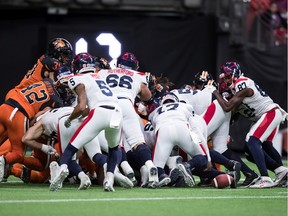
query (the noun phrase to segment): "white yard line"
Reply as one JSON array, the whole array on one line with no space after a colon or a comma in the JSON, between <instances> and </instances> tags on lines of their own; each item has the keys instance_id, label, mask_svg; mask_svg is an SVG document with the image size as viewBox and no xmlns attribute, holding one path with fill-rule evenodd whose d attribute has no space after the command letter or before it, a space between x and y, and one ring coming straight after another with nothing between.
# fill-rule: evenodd
<instances>
[{"instance_id":1,"label":"white yard line","mask_svg":"<svg viewBox=\"0 0 288 216\"><path fill-rule=\"evenodd\" d=\"M89 202L116 201L141 201L162 200L197 200L224 199L276 199L287 199L287 196L219 196L217 197L168 197L162 198L164 197L144 198L105 198L85 199L64 199L34 200L2 200L1 199L0 204L9 203L13 204L16 203L46 203L73 202Z\"/></svg>"}]
</instances>

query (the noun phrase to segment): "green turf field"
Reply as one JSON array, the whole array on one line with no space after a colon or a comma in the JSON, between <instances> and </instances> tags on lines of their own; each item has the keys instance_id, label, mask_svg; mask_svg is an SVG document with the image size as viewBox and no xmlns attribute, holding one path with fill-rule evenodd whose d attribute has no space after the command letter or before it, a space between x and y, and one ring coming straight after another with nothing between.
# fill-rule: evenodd
<instances>
[{"instance_id":1,"label":"green turf field","mask_svg":"<svg viewBox=\"0 0 288 216\"><path fill-rule=\"evenodd\" d=\"M49 184L25 184L13 177L9 177L8 182L0 184L0 216L12 216L17 215L42 216L46 215L79 216L81 215L114 216L118 215L129 216L145 215L150 216L189 216L199 215L216 216L228 215L239 216L287 216L287 188L255 189L248 189L239 187L235 189L226 188L226 189L205 188L196 186L193 188L170 188L166 187L157 189L150 189L138 188L126 189L115 186L115 192L104 192L101 186L97 185L93 185L87 190L81 191L77 189L79 185L73 185L66 183L63 188L56 192L49 192ZM273 173L270 177L274 178ZM243 177L240 182L244 180Z\"/></svg>"}]
</instances>

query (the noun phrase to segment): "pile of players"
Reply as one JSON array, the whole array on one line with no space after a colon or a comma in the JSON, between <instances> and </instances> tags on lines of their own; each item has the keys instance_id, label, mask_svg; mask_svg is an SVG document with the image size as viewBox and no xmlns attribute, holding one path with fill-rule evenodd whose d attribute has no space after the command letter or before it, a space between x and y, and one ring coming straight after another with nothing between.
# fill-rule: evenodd
<instances>
[{"instance_id":1,"label":"pile of players","mask_svg":"<svg viewBox=\"0 0 288 216\"><path fill-rule=\"evenodd\" d=\"M138 60L133 53L125 52L117 60L116 66L112 68L106 59L86 53L79 53L74 56L71 44L65 38L55 38L49 43L47 51L27 73L19 84L8 92L0 109L0 181L5 182L11 174L20 178L26 183L41 183L50 182L50 191L56 191L63 187L63 182L78 183L80 189L87 189L93 184L103 185L104 191L115 191L114 184L127 188L139 187L148 188L159 188L164 186L179 187L193 187L196 183L193 176L199 176L201 186L211 186L211 182L219 175L230 175L232 180L227 182L226 187L236 188L240 186L254 188L287 187L287 177L288 169L283 165L281 156L273 146L273 140L280 126L287 118L287 113L277 104L249 78L244 76L238 63L234 62L227 62L220 67L219 83L217 83L207 71L197 72L192 85L185 85L179 89L170 89L174 85L165 77L157 77L147 72L140 72ZM245 156L256 164L259 172L258 174L243 162L242 155L229 148L229 128L236 115L242 115L254 124L246 136ZM268 170L275 173L274 181L269 177ZM241 173L245 176L245 180L239 185ZM223 166L228 172L222 171Z\"/></svg>"}]
</instances>

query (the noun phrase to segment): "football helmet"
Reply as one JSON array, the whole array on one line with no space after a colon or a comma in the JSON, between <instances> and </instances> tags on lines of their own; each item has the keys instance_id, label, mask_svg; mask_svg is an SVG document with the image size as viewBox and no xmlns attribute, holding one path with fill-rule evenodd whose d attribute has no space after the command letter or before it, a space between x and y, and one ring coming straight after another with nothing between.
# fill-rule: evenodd
<instances>
[{"instance_id":1,"label":"football helmet","mask_svg":"<svg viewBox=\"0 0 288 216\"><path fill-rule=\"evenodd\" d=\"M224 81L223 81L219 83L219 92L222 96L224 98L227 100L230 100L233 96L231 89L230 89Z\"/></svg>"},{"instance_id":2,"label":"football helmet","mask_svg":"<svg viewBox=\"0 0 288 216\"><path fill-rule=\"evenodd\" d=\"M74 73L80 73L80 70L84 73L81 69L86 68L91 68L90 70L96 69L95 68L95 61L93 57L93 56L86 52L82 52L82 53L77 54L74 58L72 62L72 65Z\"/></svg>"},{"instance_id":3,"label":"football helmet","mask_svg":"<svg viewBox=\"0 0 288 216\"><path fill-rule=\"evenodd\" d=\"M233 82L235 82L239 77L243 75L243 73L241 71L240 65L238 63L234 62L227 62L221 66L220 69L220 73L219 78L222 79L226 77L231 75L232 77Z\"/></svg>"},{"instance_id":4,"label":"football helmet","mask_svg":"<svg viewBox=\"0 0 288 216\"><path fill-rule=\"evenodd\" d=\"M139 69L139 62L134 54L130 52L127 52L123 54L117 59L117 67L127 69L137 70L136 71Z\"/></svg>"},{"instance_id":5,"label":"football helmet","mask_svg":"<svg viewBox=\"0 0 288 216\"><path fill-rule=\"evenodd\" d=\"M161 100L160 104L162 105L168 103L170 103L179 102L179 98L173 93L172 92L168 92L164 94L161 98Z\"/></svg>"},{"instance_id":6,"label":"football helmet","mask_svg":"<svg viewBox=\"0 0 288 216\"><path fill-rule=\"evenodd\" d=\"M209 80L213 80L213 78L211 74L207 71L201 71L203 72L198 72L195 76L193 81L193 85L198 89L202 90L203 89L206 84L207 86L207 84Z\"/></svg>"},{"instance_id":7,"label":"football helmet","mask_svg":"<svg viewBox=\"0 0 288 216\"><path fill-rule=\"evenodd\" d=\"M64 106L71 106L73 102L74 102L76 98L72 91L71 90L68 85L68 81L74 74L71 72L70 67L66 66L62 66L54 72L54 80L55 80L54 84L57 91L62 100L63 100Z\"/></svg>"},{"instance_id":8,"label":"football helmet","mask_svg":"<svg viewBox=\"0 0 288 216\"><path fill-rule=\"evenodd\" d=\"M104 57L93 56L95 63L95 65L96 69L100 70L101 69L111 69L111 67L107 59L103 58Z\"/></svg>"},{"instance_id":9,"label":"football helmet","mask_svg":"<svg viewBox=\"0 0 288 216\"><path fill-rule=\"evenodd\" d=\"M61 63L66 64L70 63L72 59L73 53L73 49L71 45L66 39L62 38L55 38L49 42L47 50L47 54L53 58L54 58L60 61Z\"/></svg>"},{"instance_id":10,"label":"football helmet","mask_svg":"<svg viewBox=\"0 0 288 216\"><path fill-rule=\"evenodd\" d=\"M161 98L165 93L169 92L169 86L165 83L157 83L155 86L154 92L153 90L152 93L155 98Z\"/></svg>"}]
</instances>

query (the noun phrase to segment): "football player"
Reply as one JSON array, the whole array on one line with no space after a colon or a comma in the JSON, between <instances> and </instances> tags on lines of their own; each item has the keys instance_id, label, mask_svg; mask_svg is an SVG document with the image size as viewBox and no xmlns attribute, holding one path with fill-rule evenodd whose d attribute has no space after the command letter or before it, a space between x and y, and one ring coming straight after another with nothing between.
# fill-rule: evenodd
<instances>
[{"instance_id":1,"label":"football player","mask_svg":"<svg viewBox=\"0 0 288 216\"><path fill-rule=\"evenodd\" d=\"M25 75L19 84L9 91L5 98L6 101L18 88L18 90L28 86L45 78L51 78L54 82L54 73L59 67L70 64L72 59L73 53L73 49L69 41L63 38L55 38L49 42L46 53L41 56L37 61L37 62Z\"/></svg>"},{"instance_id":2,"label":"football player","mask_svg":"<svg viewBox=\"0 0 288 216\"><path fill-rule=\"evenodd\" d=\"M138 72L139 66L139 61L132 52L124 52L117 60L117 64L115 69L105 70L99 70L99 75L103 77L109 86L111 90L117 97L123 112L123 132L126 140L124 148L127 152L128 162L132 165L136 165L134 168L141 172L141 170L148 170L149 180L147 187L150 188L156 188L159 182L156 167L152 161L151 151L145 143L144 136L139 121L139 117L134 107L136 97L139 97L141 101L147 102L151 100L152 96L151 91L149 90L146 73Z\"/></svg>"},{"instance_id":3,"label":"football player","mask_svg":"<svg viewBox=\"0 0 288 216\"><path fill-rule=\"evenodd\" d=\"M29 128L29 121L32 120L39 111L43 111L45 108L49 108L60 107L64 105L56 90L53 82L50 78L46 78L42 80L44 81L37 82L19 90L14 94L0 106L0 136L7 132L8 137L11 143L12 150L6 154L0 157L0 181L2 181L4 174L5 168L5 164L23 163L25 151L25 146L21 141L24 134Z\"/></svg>"},{"instance_id":4,"label":"football player","mask_svg":"<svg viewBox=\"0 0 288 216\"><path fill-rule=\"evenodd\" d=\"M194 113L193 107L189 104L179 102L179 100L175 94L171 92L164 95L161 99L160 106L151 113L149 117L155 130L156 141L154 149L153 160L158 169L160 183L163 179L167 179L166 185L169 183L169 178L164 172L164 167L174 147L178 146L192 158L186 163L182 163L178 160L178 167L184 177L185 182L189 187L193 187L195 183L192 173L198 176L212 180L216 176L223 173L212 168L211 160L207 144L207 127L205 121L198 115Z\"/></svg>"},{"instance_id":5,"label":"football player","mask_svg":"<svg viewBox=\"0 0 288 216\"><path fill-rule=\"evenodd\" d=\"M265 161L265 156L262 150L262 148L274 155L274 158L281 158L274 147L272 142L275 135L281 122L285 121L287 117L287 112L282 109L278 104L274 103L272 99L251 79L243 75L240 66L237 62L227 62L220 67L220 77L227 85L231 89L233 96L229 101L224 100L217 90L214 90L213 93L224 111L228 112L237 107L241 104L241 114L253 121L253 125L246 136L247 146L257 166L261 176L257 180L255 183L249 186L251 188L268 188L278 184L283 178L287 177L288 169L282 166L278 169L275 169L276 179L274 183L268 173Z\"/></svg>"},{"instance_id":6,"label":"football player","mask_svg":"<svg viewBox=\"0 0 288 216\"><path fill-rule=\"evenodd\" d=\"M86 144L95 138L103 130L105 130L105 135L109 146L107 164L107 170L105 173L105 178L103 184L103 189L106 191L115 191L114 186L114 170L120 158L120 152L118 147L121 138L122 120L122 110L118 104L118 100L105 81L99 75L95 73L95 67L82 67L78 65L78 63L82 64L81 58L84 58L86 63L87 58L91 58L91 62L94 62L93 58L89 53L84 53L74 58L73 62L74 71L78 76L71 77L68 81L69 88L77 95L77 104L70 115L65 119L64 126L68 129L71 125L72 121L76 121L80 117L86 117L85 119L77 129L73 135L64 151L60 160L60 166L54 179L51 179L50 190L55 192L59 186L69 174L68 166L74 154ZM77 69L74 65L79 66Z\"/></svg>"}]
</instances>

